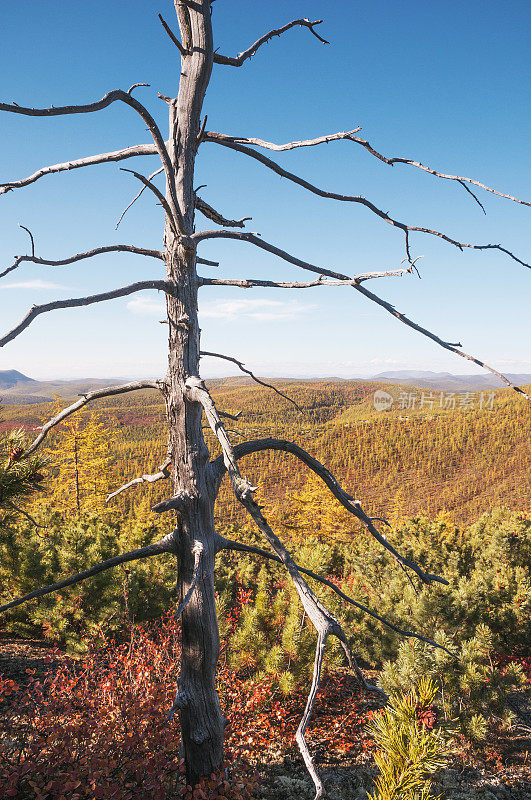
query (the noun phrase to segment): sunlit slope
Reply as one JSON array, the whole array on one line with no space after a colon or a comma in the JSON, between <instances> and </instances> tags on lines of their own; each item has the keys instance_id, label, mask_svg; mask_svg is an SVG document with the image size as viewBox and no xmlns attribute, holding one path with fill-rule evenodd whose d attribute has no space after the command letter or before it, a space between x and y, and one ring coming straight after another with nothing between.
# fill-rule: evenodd
<instances>
[{"instance_id":1,"label":"sunlit slope","mask_svg":"<svg viewBox=\"0 0 531 800\"><path fill-rule=\"evenodd\" d=\"M237 421L226 420L234 441L272 436L293 439L332 469L340 481L360 500L371 514L390 516L450 511L456 520L469 521L499 505L521 511L528 509L531 468L531 429L529 404L512 390L454 395L401 386L355 381L274 381L277 388L291 397L303 412L274 392L243 379L227 379L210 383L218 408L232 413L243 412ZM113 434L112 485L117 486L143 473L156 471L165 454L164 408L156 391L141 391L96 402L82 412L103 411ZM246 457L241 468L254 485L258 485L261 501L270 507L302 488L308 476L307 468L290 455L268 452ZM52 403L5 407L3 416L6 427L22 424L31 431L53 412ZM122 494L113 502L125 514L134 512L142 496L144 508L168 493L168 486L163 482ZM217 508L220 518L239 519L241 513L226 490L222 490ZM389 410L375 410L374 391L386 391L394 400ZM219 452L210 431L205 432L213 453Z\"/></svg>"}]
</instances>

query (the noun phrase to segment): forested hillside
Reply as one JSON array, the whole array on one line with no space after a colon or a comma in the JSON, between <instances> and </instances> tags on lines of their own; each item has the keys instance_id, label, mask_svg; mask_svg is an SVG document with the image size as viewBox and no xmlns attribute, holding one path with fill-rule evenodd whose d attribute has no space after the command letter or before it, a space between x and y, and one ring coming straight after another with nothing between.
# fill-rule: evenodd
<instances>
[{"instance_id":1,"label":"forested hillside","mask_svg":"<svg viewBox=\"0 0 531 800\"><path fill-rule=\"evenodd\" d=\"M388 537L401 553L448 580L449 585L415 586L379 544L364 532L315 475L287 454L270 451L242 458L242 472L258 487L268 520L299 563L329 583L311 583L342 624L363 667L394 699L390 711L376 712L378 700L364 698L344 665L341 649L333 643L327 651L324 682L311 735L335 770L342 759L354 793L371 788L374 775L368 756L380 741L377 724L393 736L401 714L444 764L451 753L443 742L453 741L455 775L463 763L482 765L480 775L501 774L517 799L525 798L527 738L515 724L514 703L522 710L531 677L529 569L531 526L526 514L531 462L529 417L526 404L510 391L454 393L352 381L281 381L274 384L297 404L246 380L227 379L210 384L219 408L239 418L227 422L234 440L273 437L294 439L329 468L371 515L389 519ZM170 798L180 767L174 732L166 718L174 687L173 665L179 654L179 627L175 620L175 560L168 555L119 567L7 611L2 620L3 642L19 644L9 636L43 636L77 657L37 679L31 669L21 681L0 676L0 700L15 747L0 750L0 777L14 797L61 799L64 782L88 787L79 798L92 798L97 772L99 789L120 800L150 797L150 775L157 771L160 797ZM93 403L55 428L42 449L48 461L24 507L34 518L5 516L0 536L0 604L84 570L121 552L148 545L166 533L173 519L151 512L153 504L169 494L168 481L133 486L106 502L106 496L135 477L156 472L165 457L163 406L156 392L142 391ZM228 749L237 759L240 781L229 790L223 773L212 778L208 797L285 799L308 794L307 783L291 765L293 735L312 673L315 634L290 584L274 561L224 551L217 558L216 585L222 656L217 686L229 721ZM219 533L245 544L264 546L225 486L215 507ZM5 432L23 427L32 440L40 424L73 401L57 399L55 403L4 407L1 425ZM471 798L469 777L436 786L461 800ZM29 765L19 720L25 719L34 754ZM390 738L381 758L400 760L400 748ZM429 758L416 755L407 769L425 771ZM255 764L266 786L256 794ZM50 740L54 744L52 769L47 762ZM218 443L206 432L213 456ZM32 706L36 713L27 721L23 710ZM115 754L101 761L101 750ZM445 648L435 649L422 636Z\"/></svg>"},{"instance_id":2,"label":"forested hillside","mask_svg":"<svg viewBox=\"0 0 531 800\"><path fill-rule=\"evenodd\" d=\"M512 391L455 393L351 381L325 382L299 381L278 381L274 384L297 403L301 410L271 390L257 386L246 379L213 380L211 387L219 407L233 414L242 411L237 421L228 422L234 441L271 436L295 440L334 472L343 485L375 516L411 517L422 513L432 518L441 511L451 515L456 522L467 523L498 506L514 510L525 510L531 482L531 427L528 406ZM78 418L86 423L95 412L109 441L108 480L100 480L100 495L142 474L156 472L165 455L163 409L159 394L148 390L95 402L81 412ZM249 456L241 463L254 485L260 485L260 495L270 509L283 506L285 498L302 489L309 478L305 466L285 453L268 453ZM29 434L56 410L72 401L5 407L3 429L24 425ZM113 507L126 514L134 513L140 503L144 509L165 496L164 481L133 488L110 501ZM235 521L240 513L229 492L221 492L216 513L226 521ZM48 452L69 446L65 439L69 422L49 436ZM391 410L377 411L374 407L374 391L385 389L394 400ZM47 495L40 503L53 504L54 480ZM212 452L218 451L209 429L206 433ZM64 491L68 473L63 470L61 483ZM52 465L52 475L59 476L59 465Z\"/></svg>"}]
</instances>

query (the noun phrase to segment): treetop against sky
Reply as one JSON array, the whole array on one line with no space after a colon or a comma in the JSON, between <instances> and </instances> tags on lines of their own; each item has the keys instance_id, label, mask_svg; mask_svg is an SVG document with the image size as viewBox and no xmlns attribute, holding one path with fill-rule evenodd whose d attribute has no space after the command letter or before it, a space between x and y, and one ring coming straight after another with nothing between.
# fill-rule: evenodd
<instances>
[{"instance_id":1,"label":"treetop against sky","mask_svg":"<svg viewBox=\"0 0 531 800\"><path fill-rule=\"evenodd\" d=\"M241 0L218 0L214 7L214 37L222 52L240 53L263 32L298 16L324 20L318 31L331 43L325 46L299 27L262 48L243 70L215 69L206 102L209 130L281 143L356 128L381 153L418 160L437 170L477 179L503 192L530 201L528 141L530 64L526 39L531 13L528 3L458 2L439 4L383 2L371 9L359 3L307 1L257 3L252 14L242 14ZM234 354L260 374L355 375L409 367L466 372L472 367L409 329L347 287L280 291L204 286L200 295L204 349ZM167 108L156 93L175 96L179 77L179 55L160 26L157 13L173 18L172 3L39 3L27 0L5 11L0 94L3 101L34 107L91 102L140 80L151 85L135 91L165 131ZM196 185L206 184L201 197L236 219L252 215L245 228L309 261L349 274L400 267L405 254L402 234L359 205L322 200L234 152L205 143L200 149ZM423 280L413 275L379 280L377 292L423 325L505 372L528 371L528 270L499 251L460 251L447 243L418 233L409 242ZM407 224L436 228L466 242L501 243L524 261L531 261L530 209L477 190L487 214L457 182L436 179L407 165L387 166L351 141L270 154L285 168L330 191L362 195ZM31 228L39 257L56 259L103 245L124 242L159 249L162 236L161 212L148 192L130 209L117 231L114 224L137 191L133 178L112 163L44 178L22 192L11 191L0 197L0 272L12 263L14 254L31 252L28 236L17 224ZM160 374L164 370L166 330L161 324L163 296L152 291L82 310L67 310L42 317L0 353L0 369L16 368L37 378ZM10 114L0 115L0 183L23 178L46 165L151 140L140 119L120 103L96 114L39 119ZM141 279L162 277L162 265L130 254L112 254L58 269L26 263L0 281L2 332L13 326L34 303L100 292ZM207 276L305 281L300 270L242 243L218 240L202 244L200 254L221 264L203 271ZM230 374L231 364L204 362L204 375ZM132 167L149 175L154 158L138 158Z\"/></svg>"}]
</instances>

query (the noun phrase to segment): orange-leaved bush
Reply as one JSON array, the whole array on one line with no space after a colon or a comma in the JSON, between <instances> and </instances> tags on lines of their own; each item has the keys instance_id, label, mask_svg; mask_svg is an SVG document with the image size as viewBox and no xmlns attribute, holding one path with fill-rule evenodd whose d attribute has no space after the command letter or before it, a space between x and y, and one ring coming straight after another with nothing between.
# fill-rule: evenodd
<instances>
[{"instance_id":1,"label":"orange-leaved bush","mask_svg":"<svg viewBox=\"0 0 531 800\"><path fill-rule=\"evenodd\" d=\"M229 721L226 740L227 762L220 771L205 778L193 788L186 785L184 765L180 759L178 718L166 719L174 698L179 650L179 624L171 612L149 625L130 625L122 642L94 638L88 645L88 654L81 660L50 654L48 674L40 678L28 671L23 680L16 681L0 676L0 713L3 717L3 732L0 738L0 783L3 797L25 800L197 800L253 800L258 777L254 768L270 751L294 750L294 736L305 702L306 687L301 686L287 698L282 696L272 676L243 678L225 664L219 668L218 683L223 710ZM363 745L362 718L358 705L355 678L332 673L325 678L310 731L332 752L346 753ZM230 611L237 622L243 608L239 605Z\"/></svg>"},{"instance_id":2,"label":"orange-leaved bush","mask_svg":"<svg viewBox=\"0 0 531 800\"><path fill-rule=\"evenodd\" d=\"M0 740L0 783L3 797L30 800L168 800L172 798L226 798L230 800L251 800L255 780L243 771L239 781L232 781L223 770L190 791L184 780L184 767L179 758L179 733L177 720L167 720L175 689L174 663L178 663L179 647L178 627L171 612L149 630L139 626L130 626L128 640L118 644L113 640L99 645L93 641L84 660L64 659L41 680L30 674L22 684L0 677L0 708L4 718L4 734Z\"/></svg>"}]
</instances>

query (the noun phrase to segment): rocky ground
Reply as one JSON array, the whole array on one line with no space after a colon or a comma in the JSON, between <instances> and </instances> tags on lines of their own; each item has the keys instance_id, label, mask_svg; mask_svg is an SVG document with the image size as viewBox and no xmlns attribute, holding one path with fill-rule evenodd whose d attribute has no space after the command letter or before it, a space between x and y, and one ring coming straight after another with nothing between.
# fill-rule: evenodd
<instances>
[{"instance_id":1,"label":"rocky ground","mask_svg":"<svg viewBox=\"0 0 531 800\"><path fill-rule=\"evenodd\" d=\"M490 741L482 753L459 754L447 768L436 774L432 785L432 794L442 800L531 800L531 733L515 728L496 741ZM351 753L344 759L326 757L326 753L319 750L319 745L308 736L313 751L316 755L316 762L330 800L367 800L377 773L370 750L361 752L356 756ZM312 785L296 748L290 754L273 758L269 764L259 763L257 768L262 778L261 793L264 800L310 800L313 796Z\"/></svg>"}]
</instances>

